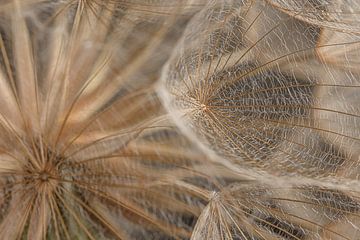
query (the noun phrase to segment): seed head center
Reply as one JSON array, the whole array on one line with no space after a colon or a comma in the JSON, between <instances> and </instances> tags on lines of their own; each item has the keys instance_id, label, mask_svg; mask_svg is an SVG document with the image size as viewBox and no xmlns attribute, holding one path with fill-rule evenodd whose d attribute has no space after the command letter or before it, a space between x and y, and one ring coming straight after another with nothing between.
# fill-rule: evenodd
<instances>
[{"instance_id":1,"label":"seed head center","mask_svg":"<svg viewBox=\"0 0 360 240\"><path fill-rule=\"evenodd\" d=\"M49 181L49 180L51 177L50 173L49 173L45 171L41 172L40 172L38 177L40 181L45 182Z\"/></svg>"},{"instance_id":2,"label":"seed head center","mask_svg":"<svg viewBox=\"0 0 360 240\"><path fill-rule=\"evenodd\" d=\"M207 105L206 105L202 103L201 102L200 107L202 111L207 111L208 109Z\"/></svg>"}]
</instances>

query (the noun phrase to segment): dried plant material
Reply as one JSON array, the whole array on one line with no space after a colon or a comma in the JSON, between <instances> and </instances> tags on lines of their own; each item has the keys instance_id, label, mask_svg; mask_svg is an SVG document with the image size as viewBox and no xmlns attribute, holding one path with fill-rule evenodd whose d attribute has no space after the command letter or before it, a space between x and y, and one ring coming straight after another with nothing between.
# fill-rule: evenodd
<instances>
[{"instance_id":1,"label":"dried plant material","mask_svg":"<svg viewBox=\"0 0 360 240\"><path fill-rule=\"evenodd\" d=\"M360 34L346 33L332 30L328 29L322 29L318 44L320 46L324 46L329 45L329 47L323 48L321 47L317 49L320 58L326 62L337 67L354 71L359 71L358 67L360 60L360 43L359 45Z\"/></svg>"},{"instance_id":2,"label":"dried plant material","mask_svg":"<svg viewBox=\"0 0 360 240\"><path fill-rule=\"evenodd\" d=\"M359 1L355 0L345 0L341 1L335 0L268 0L268 2L272 4L277 8L294 17L313 24L340 31L345 32L359 33L360 30L359 25L359 16L360 5Z\"/></svg>"},{"instance_id":3,"label":"dried plant material","mask_svg":"<svg viewBox=\"0 0 360 240\"><path fill-rule=\"evenodd\" d=\"M234 239L251 240L328 240L360 239L359 204L360 117L359 100L359 4L357 0L338 1L306 0L79 0L0 0L0 239L70 239L229 240Z\"/></svg>"},{"instance_id":4,"label":"dried plant material","mask_svg":"<svg viewBox=\"0 0 360 240\"><path fill-rule=\"evenodd\" d=\"M324 83L336 82L339 86L337 87L319 88L316 96L318 96L317 109L314 113L314 117L316 120L319 127L325 130L322 134L326 139L335 145L339 149L347 154L347 155L354 160L351 167L350 165L347 171L351 171L357 168L360 160L360 142L355 140L359 138L360 134L360 117L359 119L360 110L359 106L360 96L359 91L360 87L359 74L355 73L349 76L342 72L339 74L325 75ZM357 86L356 88L347 87L347 82L350 78ZM324 111L321 109L330 109L333 111Z\"/></svg>"},{"instance_id":5,"label":"dried plant material","mask_svg":"<svg viewBox=\"0 0 360 240\"><path fill-rule=\"evenodd\" d=\"M312 186L292 186L282 182L280 188L270 185L264 185L257 183L251 182L231 185L225 188L220 192L214 192L209 203L203 211L195 227L192 238L197 240L202 239L245 239L273 240L288 239L300 240L331 239L356 239L360 237L359 224L360 219L359 212L359 198L358 193L347 193L327 188Z\"/></svg>"},{"instance_id":6,"label":"dried plant material","mask_svg":"<svg viewBox=\"0 0 360 240\"><path fill-rule=\"evenodd\" d=\"M354 97L359 95L359 83L351 68L332 70L332 66L318 56L317 50L327 52L335 46L345 48L354 42L328 42L322 45L322 29L318 26L297 19L284 13L265 1L232 1L221 4L209 3L203 11L194 17L187 27L182 41L169 61L163 73L160 93L164 103L178 125L195 143L215 158L220 156L234 163L233 167L240 169L250 167L276 175L296 175L315 178L331 176L343 165L348 167L358 163L358 153L345 153L354 157L355 161L345 158L341 164L333 153L339 151L339 157L343 159L341 145L346 141L346 145L356 151L359 140L358 127L358 113L351 111L354 100L344 99L339 92L344 88L349 89ZM335 100L349 107L340 109L334 106L321 103L328 102L329 98L316 92L330 93L331 88L335 91L333 95L340 98ZM333 114L330 121L326 121L327 126L319 125L318 114ZM342 121L342 119L349 118L349 131L342 130ZM321 139L329 134L335 137ZM339 162L338 166L330 166L334 162ZM333 80L323 79L331 75ZM338 60L346 65L352 60L347 62ZM332 76L333 72L338 72L337 76Z\"/></svg>"},{"instance_id":7,"label":"dried plant material","mask_svg":"<svg viewBox=\"0 0 360 240\"><path fill-rule=\"evenodd\" d=\"M168 237L175 239L190 238L194 218L200 214L200 204L195 203L200 195L186 189L192 185L181 184L184 179L196 176L195 171L186 170L196 158L200 159L198 151L190 152L190 146L181 151L188 143L168 122L154 91L154 79L172 43L168 35L179 22L185 21L179 18L169 10L170 17L152 22L136 20L131 8L119 11L117 1L69 1L69 5L37 3L50 8L55 15L44 16L35 14L36 1L31 6L15 0L10 3L9 12L2 16L0 35L1 65L0 71L1 91L0 125L1 129L0 192L0 239L142 239L151 234L153 239L164 239ZM150 60L154 69L143 68Z\"/></svg>"}]
</instances>

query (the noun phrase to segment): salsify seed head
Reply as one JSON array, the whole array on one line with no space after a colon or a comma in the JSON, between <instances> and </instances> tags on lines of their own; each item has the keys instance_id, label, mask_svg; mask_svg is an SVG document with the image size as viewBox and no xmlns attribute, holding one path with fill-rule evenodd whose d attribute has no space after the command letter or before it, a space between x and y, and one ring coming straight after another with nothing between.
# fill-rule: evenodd
<instances>
[{"instance_id":1,"label":"salsify seed head","mask_svg":"<svg viewBox=\"0 0 360 240\"><path fill-rule=\"evenodd\" d=\"M164 9L154 3L154 12L142 17L145 2L105 1L0 1L0 100L0 150L0 239L143 239L149 235L153 239L163 239L170 236L176 239L190 237L190 230L202 204L196 194L181 189L190 188L181 182L185 178L194 176L191 171L179 171L179 167L186 168L192 157L200 158L197 151L185 153L170 142L177 142L184 148L187 142L168 122L154 90L154 83L159 70L178 34L177 27L185 23L193 9L186 10L178 16L171 12L180 9L180 5ZM174 181L179 181L177 189L170 186Z\"/></svg>"},{"instance_id":2,"label":"salsify seed head","mask_svg":"<svg viewBox=\"0 0 360 240\"><path fill-rule=\"evenodd\" d=\"M359 0L111 0L0 0L0 239L13 240L77 239L224 240L342 240L359 239L359 212L360 110L359 106L360 74L358 66L360 62Z\"/></svg>"},{"instance_id":3,"label":"salsify seed head","mask_svg":"<svg viewBox=\"0 0 360 240\"><path fill-rule=\"evenodd\" d=\"M324 177L354 178L356 176L346 170L359 163L359 108L356 104L359 94L359 73L355 66L359 58L359 37L357 29L357 18L348 19L347 15L360 8L358 3L347 7L337 1L274 1L211 1L196 15L192 18L184 31L183 36L163 70L159 92L165 105L176 123L191 140L211 156L215 161L226 162L239 170L250 168L276 175L294 175L319 178ZM335 20L333 25L322 18ZM346 18L346 28L341 27ZM341 8L336 15L337 6ZM322 13L327 16L318 16Z\"/></svg>"}]
</instances>

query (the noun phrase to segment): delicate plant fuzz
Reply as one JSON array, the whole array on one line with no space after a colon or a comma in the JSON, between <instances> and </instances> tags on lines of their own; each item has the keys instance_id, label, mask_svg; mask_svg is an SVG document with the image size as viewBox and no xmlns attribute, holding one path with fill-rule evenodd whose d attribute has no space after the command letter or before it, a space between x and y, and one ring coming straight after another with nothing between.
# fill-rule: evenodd
<instances>
[{"instance_id":1,"label":"delicate plant fuzz","mask_svg":"<svg viewBox=\"0 0 360 240\"><path fill-rule=\"evenodd\" d=\"M297 175L313 177L332 176L349 177L347 170L358 163L360 134L359 129L359 107L355 103L359 96L360 84L358 73L353 67L359 58L359 45L357 33L340 33L329 30L321 24L310 24L284 12L265 1L236 1L217 5L212 2L191 20L186 30L182 41L165 68L160 93L169 111L174 113L175 120L185 133L206 151L228 159L240 168L248 167L261 169L277 175ZM292 14L307 13L308 8L304 7ZM329 36L331 31L339 37Z\"/></svg>"},{"instance_id":2,"label":"delicate plant fuzz","mask_svg":"<svg viewBox=\"0 0 360 240\"><path fill-rule=\"evenodd\" d=\"M163 239L168 235L174 239L189 238L191 234L192 219L200 213L200 204L191 203L188 199L198 197L180 184L184 178L194 176L193 171L186 171L187 161L196 157L199 153L192 154L187 147L187 156L168 142L174 139L179 142L186 142L166 120L153 89L154 76L158 70L147 69L145 65L172 28L159 19L155 22L144 22L133 15L131 9L120 11L115 0L103 5L98 1L72 1L64 8L62 4L51 5L41 4L54 14L47 15L32 14L36 5L24 5L19 1L13 1L8 13L2 16L0 41L1 59L0 77L1 99L0 117L1 135L0 181L0 239L143 239L149 235L153 239ZM158 52L160 57L152 57L152 65L160 64L166 51L164 47ZM176 24L174 15L167 24ZM178 189L171 185L176 180L179 185ZM145 25L149 30L141 30Z\"/></svg>"},{"instance_id":3,"label":"delicate plant fuzz","mask_svg":"<svg viewBox=\"0 0 360 240\"><path fill-rule=\"evenodd\" d=\"M198 221L193 234L192 239L289 239L295 240L304 239L358 239L360 235L359 228L359 198L358 193L352 193L348 195L340 191L331 189L305 185L301 186L291 186L283 182L280 187L249 182L232 185L225 188L220 192L214 193L208 205L203 211Z\"/></svg>"},{"instance_id":4,"label":"delicate plant fuzz","mask_svg":"<svg viewBox=\"0 0 360 240\"><path fill-rule=\"evenodd\" d=\"M268 184L264 189L254 186L249 188L240 182L224 189L209 197L210 201L202 213L193 232L192 239L359 239L358 203L360 140L359 104L360 88L358 65L360 58L359 31L358 27L360 7L358 1L298 1L245 1L212 1L191 19L184 32L183 37L164 68L159 88L159 93L167 109L180 129L217 164L222 164L242 176ZM318 189L322 192L313 197L305 197ZM323 184L331 188L325 190Z\"/></svg>"},{"instance_id":5,"label":"delicate plant fuzz","mask_svg":"<svg viewBox=\"0 0 360 240\"><path fill-rule=\"evenodd\" d=\"M351 240L360 238L359 166L360 156L360 74L358 66L360 62L360 4L358 0L123 0L0 0L0 239L45 239L200 240L328 240Z\"/></svg>"}]
</instances>

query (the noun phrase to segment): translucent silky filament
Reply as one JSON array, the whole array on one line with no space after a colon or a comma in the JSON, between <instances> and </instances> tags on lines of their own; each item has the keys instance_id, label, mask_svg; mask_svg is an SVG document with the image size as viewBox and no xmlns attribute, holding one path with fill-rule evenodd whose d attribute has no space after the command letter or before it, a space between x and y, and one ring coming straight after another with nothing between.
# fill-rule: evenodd
<instances>
[{"instance_id":1,"label":"translucent silky filament","mask_svg":"<svg viewBox=\"0 0 360 240\"><path fill-rule=\"evenodd\" d=\"M360 239L359 207L360 113L360 78L358 66L360 62L360 2L356 0L210 0L158 0L65 0L61 1L39 0L0 0L0 239L188 239L299 240L322 239Z\"/></svg>"}]
</instances>

